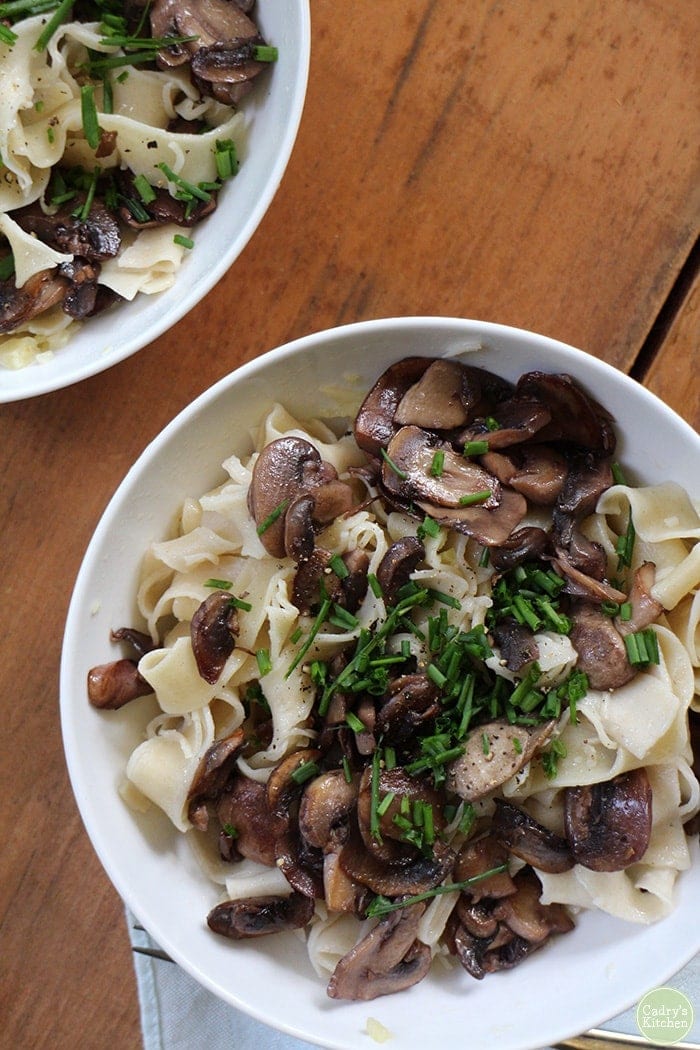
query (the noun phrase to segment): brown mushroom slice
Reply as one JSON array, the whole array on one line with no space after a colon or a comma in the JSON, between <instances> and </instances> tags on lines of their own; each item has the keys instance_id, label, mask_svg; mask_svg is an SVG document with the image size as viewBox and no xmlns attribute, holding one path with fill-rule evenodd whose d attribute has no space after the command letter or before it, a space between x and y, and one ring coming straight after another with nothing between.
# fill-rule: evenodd
<instances>
[{"instance_id":1,"label":"brown mushroom slice","mask_svg":"<svg viewBox=\"0 0 700 1050\"><path fill-rule=\"evenodd\" d=\"M495 427L490 419L477 419L470 426L459 433L458 441L465 444L472 441L487 441L489 451L500 450L529 440L540 432L550 420L551 415L547 407L540 400L523 398L512 398L498 404L496 411Z\"/></svg>"},{"instance_id":2,"label":"brown mushroom slice","mask_svg":"<svg viewBox=\"0 0 700 1050\"><path fill-rule=\"evenodd\" d=\"M645 768L638 768L618 775L609 781L583 786L566 788L564 812L566 836L576 863L595 871L608 872L623 870L641 859L649 844L652 822L652 790Z\"/></svg>"},{"instance_id":3,"label":"brown mushroom slice","mask_svg":"<svg viewBox=\"0 0 700 1050\"><path fill-rule=\"evenodd\" d=\"M303 783L296 778L299 768L310 763L315 763L320 756L320 750L313 748L306 748L292 753L281 760L271 773L267 782L267 798L270 811L277 816L288 819L292 805L301 795L303 788Z\"/></svg>"},{"instance_id":4,"label":"brown mushroom slice","mask_svg":"<svg viewBox=\"0 0 700 1050\"><path fill-rule=\"evenodd\" d=\"M551 413L551 422L540 432L538 440L546 441L555 440L567 441L593 452L611 455L614 451L616 443L612 417L600 404L583 390L569 374L550 374L539 371L532 371L521 376L516 386L516 396L536 399L547 406Z\"/></svg>"},{"instance_id":5,"label":"brown mushroom slice","mask_svg":"<svg viewBox=\"0 0 700 1050\"><path fill-rule=\"evenodd\" d=\"M289 930L301 929L309 923L314 913L314 899L293 892L286 896L265 895L221 902L211 910L207 918L208 927L214 932L225 937L236 940L258 937Z\"/></svg>"},{"instance_id":6,"label":"brown mushroom slice","mask_svg":"<svg viewBox=\"0 0 700 1050\"><path fill-rule=\"evenodd\" d=\"M663 605L650 593L655 581L656 569L655 564L651 562L644 562L634 573L632 584L627 600L631 607L631 617L627 620L623 620L617 617L614 624L622 636L647 628L658 619L663 610Z\"/></svg>"},{"instance_id":7,"label":"brown mushroom slice","mask_svg":"<svg viewBox=\"0 0 700 1050\"><path fill-rule=\"evenodd\" d=\"M339 854L339 863L349 877L376 893L389 897L397 897L427 892L442 883L449 873L454 862L454 852L445 844L439 841L435 844L432 857L421 857L399 864L389 864L370 853L366 848L358 830L353 828Z\"/></svg>"},{"instance_id":8,"label":"brown mushroom slice","mask_svg":"<svg viewBox=\"0 0 700 1050\"><path fill-rule=\"evenodd\" d=\"M227 591L216 591L203 601L193 615L190 624L190 634L193 652L198 671L201 677L211 685L217 682L229 657L235 648L235 638L239 630L238 616L236 608Z\"/></svg>"},{"instance_id":9,"label":"brown mushroom slice","mask_svg":"<svg viewBox=\"0 0 700 1050\"><path fill-rule=\"evenodd\" d=\"M0 281L0 334L10 332L19 325L61 303L69 287L69 280L59 274L57 268L38 271L24 283L20 289L16 287L14 277Z\"/></svg>"},{"instance_id":10,"label":"brown mushroom slice","mask_svg":"<svg viewBox=\"0 0 700 1050\"><path fill-rule=\"evenodd\" d=\"M354 614L358 609L366 596L369 584L368 573L370 562L369 556L365 551L359 549L350 551L342 555L342 560L345 565L348 574L341 580L342 597L339 603L348 611Z\"/></svg>"},{"instance_id":11,"label":"brown mushroom slice","mask_svg":"<svg viewBox=\"0 0 700 1050\"><path fill-rule=\"evenodd\" d=\"M423 375L435 359L431 358L413 356L403 358L385 370L377 380L365 397L355 417L353 428L356 443L365 452L378 460L381 456L381 450L387 446L398 426L394 421L395 412L401 400L410 387Z\"/></svg>"},{"instance_id":12,"label":"brown mushroom slice","mask_svg":"<svg viewBox=\"0 0 700 1050\"><path fill-rule=\"evenodd\" d=\"M208 816L205 804L207 800L215 799L225 788L235 769L235 763L243 748L245 741L243 728L239 727L228 737L214 742L208 749L200 761L187 795L189 820L198 828L205 830L208 825Z\"/></svg>"},{"instance_id":13,"label":"brown mushroom slice","mask_svg":"<svg viewBox=\"0 0 700 1050\"><path fill-rule=\"evenodd\" d=\"M541 560L548 544L548 535L543 529L533 526L524 526L511 533L504 543L490 549L489 556L489 563L495 569L505 572L529 560Z\"/></svg>"},{"instance_id":14,"label":"brown mushroom slice","mask_svg":"<svg viewBox=\"0 0 700 1050\"><path fill-rule=\"evenodd\" d=\"M397 406L394 416L394 422L402 426L410 424L427 429L446 430L464 426L470 418L469 406L480 394L480 386L476 383L476 391L468 389L472 370L468 370L457 361L449 359L436 359L428 368L419 380L410 387Z\"/></svg>"},{"instance_id":15,"label":"brown mushroom slice","mask_svg":"<svg viewBox=\"0 0 700 1050\"><path fill-rule=\"evenodd\" d=\"M439 702L439 691L436 685L426 674L417 673L399 676L391 682L387 695L383 698L376 717L375 730L393 745L403 745L409 742L419 727L438 715L441 709Z\"/></svg>"},{"instance_id":16,"label":"brown mushroom slice","mask_svg":"<svg viewBox=\"0 0 700 1050\"><path fill-rule=\"evenodd\" d=\"M325 849L331 846L338 828L346 826L350 815L356 805L359 783L356 777L348 782L342 769L334 769L323 773L309 781L304 789L299 808L299 828L303 837L310 845L320 849Z\"/></svg>"},{"instance_id":17,"label":"brown mushroom slice","mask_svg":"<svg viewBox=\"0 0 700 1050\"><path fill-rule=\"evenodd\" d=\"M591 688L601 690L611 690L621 687L635 676L637 669L630 664L624 641L615 624L598 606L589 602L581 601L573 604L571 610L572 629L569 636L572 645L577 653L577 669L585 673Z\"/></svg>"},{"instance_id":18,"label":"brown mushroom slice","mask_svg":"<svg viewBox=\"0 0 700 1050\"><path fill-rule=\"evenodd\" d=\"M357 1001L367 1001L411 987L425 977L431 965L430 947L417 941L418 924L426 906L422 902L398 909L385 917L348 952L338 962L328 984L327 993L330 998Z\"/></svg>"},{"instance_id":19,"label":"brown mushroom slice","mask_svg":"<svg viewBox=\"0 0 700 1050\"><path fill-rule=\"evenodd\" d=\"M507 617L495 625L492 632L495 644L499 649L501 658L508 669L514 672L519 672L531 666L539 657L539 647L530 629L513 618Z\"/></svg>"},{"instance_id":20,"label":"brown mushroom slice","mask_svg":"<svg viewBox=\"0 0 700 1050\"><path fill-rule=\"evenodd\" d=\"M126 641L130 644L137 654L140 657L153 650L156 646L150 634L128 627L123 627L110 631L110 638L112 642Z\"/></svg>"},{"instance_id":21,"label":"brown mushroom slice","mask_svg":"<svg viewBox=\"0 0 700 1050\"><path fill-rule=\"evenodd\" d=\"M471 936L481 939L489 939L495 936L498 926L498 922L493 913L493 901L480 901L476 902L470 899L464 894L460 894L454 910L461 925Z\"/></svg>"},{"instance_id":22,"label":"brown mushroom slice","mask_svg":"<svg viewBox=\"0 0 700 1050\"><path fill-rule=\"evenodd\" d=\"M575 863L567 840L546 828L524 811L511 803L501 799L495 799L496 809L491 828L491 834L513 854L537 869L549 873L560 873L571 869Z\"/></svg>"},{"instance_id":23,"label":"brown mushroom slice","mask_svg":"<svg viewBox=\"0 0 700 1050\"><path fill-rule=\"evenodd\" d=\"M268 866L274 866L276 859L275 843L284 826L271 812L267 800L267 786L240 773L229 783L216 802L216 811L219 822L225 833L227 828L235 830L235 845L237 853L241 856Z\"/></svg>"},{"instance_id":24,"label":"brown mushroom slice","mask_svg":"<svg viewBox=\"0 0 700 1050\"><path fill-rule=\"evenodd\" d=\"M448 445L436 442L434 436L416 426L404 426L394 435L387 448L387 459L382 466L382 480L384 488L400 498L427 501L440 507L460 508L463 500L487 492L489 496L478 503L481 508L492 508L499 504L502 487L496 478L470 459L458 454ZM441 460L439 473L434 467L435 457L439 452Z\"/></svg>"},{"instance_id":25,"label":"brown mushroom slice","mask_svg":"<svg viewBox=\"0 0 700 1050\"><path fill-rule=\"evenodd\" d=\"M369 765L362 774L357 801L357 823L366 848L371 855L387 863L405 862L416 856L416 847L407 845L403 837L404 833L400 823L396 823L395 818L402 816L402 806L411 805L411 811L415 801L431 807L435 832L437 836L445 825L442 796L426 782L408 774L400 767L380 770L377 788L379 799L390 802L378 820L377 835L373 831L372 822L373 769Z\"/></svg>"},{"instance_id":26,"label":"brown mushroom slice","mask_svg":"<svg viewBox=\"0 0 700 1050\"><path fill-rule=\"evenodd\" d=\"M156 39L181 36L195 39L162 48L158 53L158 64L166 67L180 65L201 47L210 45L218 41L228 41L256 37L259 29L237 3L226 0L155 0L150 8L151 35Z\"/></svg>"},{"instance_id":27,"label":"brown mushroom slice","mask_svg":"<svg viewBox=\"0 0 700 1050\"><path fill-rule=\"evenodd\" d=\"M449 765L447 771L447 786L449 790L470 802L481 798L495 790L523 768L550 739L556 726L556 721L552 720L534 727L512 725L504 720L497 720L478 727L471 732L466 742L464 753Z\"/></svg>"},{"instance_id":28,"label":"brown mushroom slice","mask_svg":"<svg viewBox=\"0 0 700 1050\"><path fill-rule=\"evenodd\" d=\"M66 206L48 214L44 212L38 202L14 211L11 216L25 232L32 234L39 240L60 252L72 254L93 262L103 261L118 255L121 245L119 225L110 211L98 199L92 202L87 218L75 217L76 206L86 201L79 195Z\"/></svg>"},{"instance_id":29,"label":"brown mushroom slice","mask_svg":"<svg viewBox=\"0 0 700 1050\"><path fill-rule=\"evenodd\" d=\"M320 899L324 897L324 860L322 851L309 845L301 835L297 824L290 822L284 832L277 838L275 846L275 863L294 890L308 897Z\"/></svg>"},{"instance_id":30,"label":"brown mushroom slice","mask_svg":"<svg viewBox=\"0 0 700 1050\"><path fill-rule=\"evenodd\" d=\"M516 893L498 901L493 910L493 916L507 925L512 932L531 943L538 944L544 941L553 933L569 933L574 927L573 920L564 906L557 903L546 905L540 902L542 887L535 873L528 867L515 874Z\"/></svg>"},{"instance_id":31,"label":"brown mushroom slice","mask_svg":"<svg viewBox=\"0 0 700 1050\"><path fill-rule=\"evenodd\" d=\"M331 843L330 847L324 852L323 865L323 895L327 908L333 912L339 912L360 915L366 905L366 900L369 892L367 888L357 883L348 876L341 866L339 856L342 843Z\"/></svg>"},{"instance_id":32,"label":"brown mushroom slice","mask_svg":"<svg viewBox=\"0 0 700 1050\"><path fill-rule=\"evenodd\" d=\"M182 200L172 196L166 187L151 186L155 198L147 203L142 200L134 183L135 176L128 168L115 174L122 203L117 214L123 223L136 230L153 228L170 223L184 227L191 227L216 210L217 204L217 192L213 190L208 191L208 200ZM139 202L138 209L133 208L129 203L132 199ZM194 133L194 129L187 129Z\"/></svg>"},{"instance_id":33,"label":"brown mushroom slice","mask_svg":"<svg viewBox=\"0 0 700 1050\"><path fill-rule=\"evenodd\" d=\"M87 680L88 699L92 706L101 709L117 710L136 698L153 692L152 686L139 674L137 661L126 658L95 666L88 671Z\"/></svg>"},{"instance_id":34,"label":"brown mushroom slice","mask_svg":"<svg viewBox=\"0 0 700 1050\"><path fill-rule=\"evenodd\" d=\"M498 871L484 878L480 877L508 863L508 853L504 845L496 838L488 833L479 838L470 840L462 846L457 856L451 876L455 882L465 882L471 879L477 879L467 889L462 891L464 897L475 904L487 899L497 899L515 892L516 887L508 871Z\"/></svg>"},{"instance_id":35,"label":"brown mushroom slice","mask_svg":"<svg viewBox=\"0 0 700 1050\"><path fill-rule=\"evenodd\" d=\"M248 496L248 508L256 523L264 548L274 557L282 557L286 554L285 545L285 515L290 503L303 493L309 493L318 486L337 480L337 473L330 463L324 462L315 446L305 439L288 435L272 441L261 450L254 466Z\"/></svg>"},{"instance_id":36,"label":"brown mushroom slice","mask_svg":"<svg viewBox=\"0 0 700 1050\"><path fill-rule=\"evenodd\" d=\"M425 549L419 538L409 535L394 541L389 547L381 559L376 572L377 579L381 587L383 597L387 605L394 605L398 599L398 593L410 580L411 576L425 556Z\"/></svg>"},{"instance_id":37,"label":"brown mushroom slice","mask_svg":"<svg viewBox=\"0 0 700 1050\"><path fill-rule=\"evenodd\" d=\"M558 450L549 445L535 444L524 444L504 452L490 451L479 458L482 466L497 477L501 482L520 492L533 504L549 506L554 504L562 491L569 469L567 460Z\"/></svg>"},{"instance_id":38,"label":"brown mushroom slice","mask_svg":"<svg viewBox=\"0 0 700 1050\"><path fill-rule=\"evenodd\" d=\"M417 508L434 519L441 525L472 537L483 545L489 547L502 546L521 522L527 513L527 502L522 495L511 490L502 489L499 505L490 510L482 505L460 507L456 509L441 507L420 500L416 501Z\"/></svg>"},{"instance_id":39,"label":"brown mushroom slice","mask_svg":"<svg viewBox=\"0 0 700 1050\"><path fill-rule=\"evenodd\" d=\"M219 97L216 88L220 85L234 85L251 80L267 67L267 63L255 59L257 46L264 43L263 38L259 34L249 38L239 37L216 42L210 45L199 47L193 55L191 61L192 76L198 81L203 81L212 86L213 97ZM221 97L220 101L225 101L227 97Z\"/></svg>"},{"instance_id":40,"label":"brown mushroom slice","mask_svg":"<svg viewBox=\"0 0 700 1050\"><path fill-rule=\"evenodd\" d=\"M608 458L598 458L589 454L578 458L567 477L557 501L557 506L559 510L580 520L594 512L600 497L613 483L612 467Z\"/></svg>"}]
</instances>

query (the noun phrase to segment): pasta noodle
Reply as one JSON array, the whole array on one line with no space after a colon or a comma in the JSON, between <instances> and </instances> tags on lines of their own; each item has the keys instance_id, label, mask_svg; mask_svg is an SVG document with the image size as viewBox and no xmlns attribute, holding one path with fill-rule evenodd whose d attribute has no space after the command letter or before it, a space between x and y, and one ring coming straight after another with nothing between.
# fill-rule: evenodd
<instances>
[{"instance_id":1,"label":"pasta noodle","mask_svg":"<svg viewBox=\"0 0 700 1050\"><path fill-rule=\"evenodd\" d=\"M250 456L225 460L226 481L216 489L184 504L178 535L152 545L144 560L138 604L156 648L139 659L139 673L157 695L160 710L125 771L133 785L193 841L210 878L225 889L228 900L295 896L295 887L276 866L250 859L234 866L217 854L216 836L192 829L193 780L214 743L235 733L250 718L251 686L262 687L272 726L266 739L237 756L237 767L247 780L266 786L284 758L317 744L318 730L311 718L319 687L312 675L392 615L388 594L370 586L347 623L317 618L294 603L296 565L292 557L270 554L250 508L255 469L271 442L309 442L340 480L361 489L365 457L349 432L338 436L319 421L299 421L277 404L262 422ZM491 791L459 805L441 834L457 853L471 838L463 817L469 809L478 829L494 819L495 800L518 807L547 832L561 836L569 789L610 783L643 770L653 799L649 835L642 855L617 870L599 870L578 860L559 872L535 867L544 905L597 909L632 922L653 923L672 911L676 879L691 863L685 824L700 811L700 791L695 775L687 712L697 709L700 517L688 495L679 486L614 484L606 489L581 527L614 564L631 519L638 535L629 566L631 574L651 562L657 569L652 593L662 608L653 628L659 656L615 689L591 687L551 721L560 759L551 766L530 756ZM439 596L441 629L447 637L484 629L495 603L493 569L484 562L482 544L454 529L440 528L421 534L422 557L410 574L415 591ZM366 560L368 579L376 579L389 550L420 533L420 518L382 503L371 489L369 503L358 496L353 507L317 529L316 543L338 559L358 551ZM190 627L215 586L235 596L240 606L235 645L211 682L202 676ZM320 899L305 940L314 970L327 978L372 930L375 921L333 911ZM429 901L418 922L417 941L446 962L451 958L450 925L461 888L448 885ZM538 629L540 686L548 696L571 677L579 654L566 633ZM390 636L385 657L426 662L436 621L433 606L415 604L409 629ZM511 688L522 680L496 645L485 665ZM515 859L511 875L528 866Z\"/></svg>"}]
</instances>

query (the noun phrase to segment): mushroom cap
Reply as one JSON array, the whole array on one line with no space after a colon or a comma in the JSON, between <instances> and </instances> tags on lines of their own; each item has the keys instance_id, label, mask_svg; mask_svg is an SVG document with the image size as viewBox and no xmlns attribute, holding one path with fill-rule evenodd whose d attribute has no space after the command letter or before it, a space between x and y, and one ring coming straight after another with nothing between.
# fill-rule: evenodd
<instances>
[{"instance_id":1,"label":"mushroom cap","mask_svg":"<svg viewBox=\"0 0 700 1050\"><path fill-rule=\"evenodd\" d=\"M217 682L229 657L235 648L235 638L239 630L238 616L237 611L227 591L221 590L210 594L199 606L193 615L190 624L190 635L193 653L200 676L211 685Z\"/></svg>"},{"instance_id":2,"label":"mushroom cap","mask_svg":"<svg viewBox=\"0 0 700 1050\"><path fill-rule=\"evenodd\" d=\"M576 863L595 871L606 872L623 870L641 859L649 844L652 822L652 791L645 768L638 768L618 775L609 781L566 789L564 813L566 836Z\"/></svg>"},{"instance_id":3,"label":"mushroom cap","mask_svg":"<svg viewBox=\"0 0 700 1050\"><path fill-rule=\"evenodd\" d=\"M548 830L523 810L502 799L495 799L496 809L492 825L492 834L513 854L539 870L550 873L560 873L571 869L575 863L567 839Z\"/></svg>"},{"instance_id":4,"label":"mushroom cap","mask_svg":"<svg viewBox=\"0 0 700 1050\"><path fill-rule=\"evenodd\" d=\"M512 725L505 720L496 720L473 729L467 740L464 753L449 765L447 775L447 788L467 801L475 801L489 794L519 772L549 740L556 726L556 721L552 720L534 727Z\"/></svg>"},{"instance_id":5,"label":"mushroom cap","mask_svg":"<svg viewBox=\"0 0 700 1050\"><path fill-rule=\"evenodd\" d=\"M314 900L292 891L288 896L269 896L251 897L221 902L211 910L207 918L208 925L213 932L231 939L239 940L257 937L288 930L300 929L307 925L314 913Z\"/></svg>"}]
</instances>

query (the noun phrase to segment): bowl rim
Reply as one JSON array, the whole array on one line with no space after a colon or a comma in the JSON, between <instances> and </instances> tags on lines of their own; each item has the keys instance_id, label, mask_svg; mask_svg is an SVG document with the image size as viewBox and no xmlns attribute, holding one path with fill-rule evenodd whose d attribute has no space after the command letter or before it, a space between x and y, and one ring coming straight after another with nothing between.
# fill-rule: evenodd
<instances>
[{"instance_id":1,"label":"bowl rim","mask_svg":"<svg viewBox=\"0 0 700 1050\"><path fill-rule=\"evenodd\" d=\"M48 373L41 364L32 363L16 371L0 367L0 404L7 404L47 394L73 385L107 370L143 349L171 329L205 297L241 255L261 223L279 189L291 157L303 115L309 78L311 51L311 27L310 0L293 0L299 16L298 31L300 47L293 81L284 91L292 101L289 117L282 133L264 188L249 211L235 243L237 247L235 254L223 253L214 260L204 276L184 286L174 305L149 324L147 341L137 331L117 349L77 363L67 372ZM14 386L4 386L3 376L26 375L29 368L35 382ZM151 305L155 307L159 298L157 294Z\"/></svg>"},{"instance_id":2,"label":"bowl rim","mask_svg":"<svg viewBox=\"0 0 700 1050\"><path fill-rule=\"evenodd\" d=\"M317 349L326 343L381 332L383 328L392 333L411 332L420 326L446 333L458 327L465 338L512 337L532 342L541 352L554 347L570 356L571 361L583 365L591 376L603 379L614 375L624 383L636 382L614 366L568 344L513 326L454 317L416 315L380 318L350 323L311 333L269 350L222 377L178 413L145 448L125 475L106 507L90 540L80 567L67 614L60 669L60 711L66 760L76 802L92 845L116 890L139 921L149 930L149 916L143 914L140 902L125 882L120 871L115 872L104 829L95 829L86 817L81 792L81 776L71 738L69 711L74 700L71 691L75 679L71 677L72 648L79 609L85 607L89 563L113 524L120 505L140 476L176 434L200 413L215 404L231 387L248 381L272 362L283 362L300 351ZM153 936L193 978L215 995L260 1021L288 1034L324 1046L347 1047L345 1042L329 1043L327 1033L322 1037L276 1020L271 1022L262 1011L231 995L224 995L220 987L159 930ZM700 435L657 396L637 383L634 389L642 403L670 415L681 438L688 440L700 461ZM700 927L688 933L683 952L675 954L669 964L661 958L655 960L657 978L662 984L700 950ZM607 999L605 1012L591 1002L586 1017L586 1028L596 1027L631 1006L637 1000L627 990L616 993L612 1010ZM575 1034L562 1023L545 1034L553 1043ZM698 848L696 842L692 848L694 869L698 863ZM521 1043L533 1050L536 1043Z\"/></svg>"}]
</instances>

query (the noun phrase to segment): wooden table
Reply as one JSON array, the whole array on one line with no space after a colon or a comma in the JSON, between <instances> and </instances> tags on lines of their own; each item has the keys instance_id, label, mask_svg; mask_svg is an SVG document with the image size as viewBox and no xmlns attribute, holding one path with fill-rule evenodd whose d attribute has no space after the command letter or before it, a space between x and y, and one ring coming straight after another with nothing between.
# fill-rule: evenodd
<instances>
[{"instance_id":1,"label":"wooden table","mask_svg":"<svg viewBox=\"0 0 700 1050\"><path fill-rule=\"evenodd\" d=\"M308 98L295 151L274 203L243 255L207 298L171 331L135 357L80 385L0 409L1 560L0 702L3 710L2 789L0 1045L15 1048L134 1048L141 1045L136 990L122 907L83 831L66 775L59 729L57 683L62 630L71 590L87 542L111 494L143 447L192 398L241 363L288 339L342 322L400 314L459 315L523 326L572 343L631 373L670 402L693 425L700 423L700 383L697 366L700 294L693 248L700 224L698 38L697 8L685 0L527 0L354 0L312 0L313 44Z\"/></svg>"}]
</instances>

